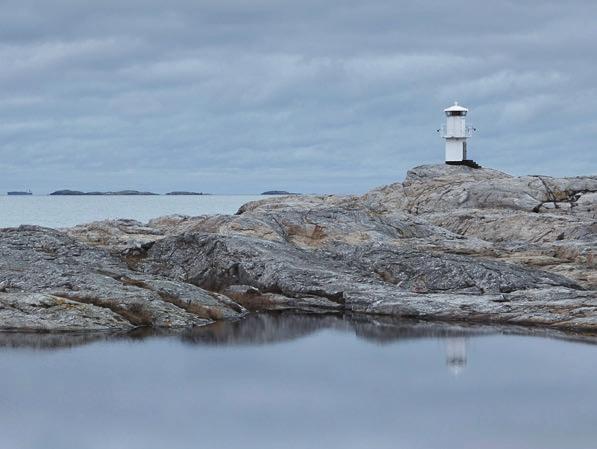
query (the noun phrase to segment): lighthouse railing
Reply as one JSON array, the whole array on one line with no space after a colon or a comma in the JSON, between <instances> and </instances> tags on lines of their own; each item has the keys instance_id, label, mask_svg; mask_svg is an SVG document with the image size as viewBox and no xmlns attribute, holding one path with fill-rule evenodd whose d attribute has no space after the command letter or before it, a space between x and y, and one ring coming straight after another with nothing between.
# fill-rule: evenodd
<instances>
[{"instance_id":1,"label":"lighthouse railing","mask_svg":"<svg viewBox=\"0 0 597 449\"><path fill-rule=\"evenodd\" d=\"M470 125L464 128L463 132L455 132L452 128L448 133L448 128L444 123L439 130L442 138L466 138L471 137L473 132L476 129Z\"/></svg>"}]
</instances>

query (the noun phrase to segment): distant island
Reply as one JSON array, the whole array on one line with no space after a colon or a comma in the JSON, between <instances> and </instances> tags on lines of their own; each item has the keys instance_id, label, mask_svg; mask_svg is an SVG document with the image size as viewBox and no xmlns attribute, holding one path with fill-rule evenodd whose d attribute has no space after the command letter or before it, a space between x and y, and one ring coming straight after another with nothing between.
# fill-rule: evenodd
<instances>
[{"instance_id":1,"label":"distant island","mask_svg":"<svg viewBox=\"0 0 597 449\"><path fill-rule=\"evenodd\" d=\"M135 190L126 190L111 192L86 192L73 190L63 189L65 190L60 190L50 193L50 195L59 196L96 196L100 195L111 196L145 196L158 195L158 194L150 192L139 191Z\"/></svg>"},{"instance_id":2,"label":"distant island","mask_svg":"<svg viewBox=\"0 0 597 449\"><path fill-rule=\"evenodd\" d=\"M261 193L261 195L301 195L298 193L294 193L286 191L278 190L269 190L271 191L266 191Z\"/></svg>"},{"instance_id":3,"label":"distant island","mask_svg":"<svg viewBox=\"0 0 597 449\"><path fill-rule=\"evenodd\" d=\"M32 192L30 191L11 191L7 192L7 195L12 196L25 196L32 195Z\"/></svg>"},{"instance_id":4,"label":"distant island","mask_svg":"<svg viewBox=\"0 0 597 449\"><path fill-rule=\"evenodd\" d=\"M86 192L75 190L63 189L52 192L49 195L57 196L156 196L161 194L151 192L132 190L126 190L110 192L104 192L98 191ZM185 191L175 191L164 194L168 196L195 196L212 195L209 193ZM29 194L31 193L10 192L8 194Z\"/></svg>"},{"instance_id":5,"label":"distant island","mask_svg":"<svg viewBox=\"0 0 597 449\"><path fill-rule=\"evenodd\" d=\"M175 196L189 196L196 195L200 196L207 195L212 195L209 193L197 192L179 191L176 191L172 192L166 193L166 195Z\"/></svg>"}]
</instances>

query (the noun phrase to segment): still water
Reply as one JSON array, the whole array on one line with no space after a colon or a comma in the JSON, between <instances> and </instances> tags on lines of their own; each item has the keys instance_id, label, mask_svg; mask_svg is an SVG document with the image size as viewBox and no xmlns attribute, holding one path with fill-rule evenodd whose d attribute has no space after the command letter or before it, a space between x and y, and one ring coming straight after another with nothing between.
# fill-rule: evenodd
<instances>
[{"instance_id":1,"label":"still water","mask_svg":"<svg viewBox=\"0 0 597 449\"><path fill-rule=\"evenodd\" d=\"M32 224L50 227L67 227L98 220L117 218L129 218L145 222L149 219L164 215L177 214L191 215L214 214L234 214L242 204L265 197L253 195L216 195L194 196L10 196L0 195L0 227L12 227L24 224Z\"/></svg>"},{"instance_id":2,"label":"still water","mask_svg":"<svg viewBox=\"0 0 597 449\"><path fill-rule=\"evenodd\" d=\"M13 449L148 448L434 448L539 448L594 449L597 445L597 346L591 343L515 335L507 328L459 328L447 325L362 318L304 315L254 315L238 322L217 324L173 335L51 335L0 333L0 447Z\"/></svg>"},{"instance_id":3,"label":"still water","mask_svg":"<svg viewBox=\"0 0 597 449\"><path fill-rule=\"evenodd\" d=\"M0 333L0 448L22 449L253 448L402 448L407 449L464 448L536 448L597 449L597 345L592 342L575 342L552 338L506 335L519 332L510 328L457 328L447 325L350 317L290 315L253 315L236 323L221 323L172 335L148 335L142 330L128 335L90 334L75 335ZM64 227L107 218L133 218L141 221L173 213L192 215L234 212L243 204L260 196L124 197L0 197L0 227L34 224L52 227Z\"/></svg>"}]
</instances>

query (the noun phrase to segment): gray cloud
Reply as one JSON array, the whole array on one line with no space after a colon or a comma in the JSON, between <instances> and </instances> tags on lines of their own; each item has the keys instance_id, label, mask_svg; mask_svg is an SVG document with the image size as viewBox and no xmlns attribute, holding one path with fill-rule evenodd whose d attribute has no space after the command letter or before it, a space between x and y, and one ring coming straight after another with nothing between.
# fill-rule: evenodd
<instances>
[{"instance_id":1,"label":"gray cloud","mask_svg":"<svg viewBox=\"0 0 597 449\"><path fill-rule=\"evenodd\" d=\"M218 192L254 192L274 187L307 192L356 192L399 179L413 165L441 161L443 146L435 131L442 119L442 109L456 99L471 109L470 118L479 130L470 145L475 159L488 166L516 173L567 175L596 172L595 143L597 139L597 64L594 58L596 3L543 1L482 3L469 1L442 2L350 1L156 1L152 0L104 1L93 6L76 1L3 1L0 8L0 190L29 187L39 192L64 187L87 189L140 188L157 190L190 189Z\"/></svg>"}]
</instances>

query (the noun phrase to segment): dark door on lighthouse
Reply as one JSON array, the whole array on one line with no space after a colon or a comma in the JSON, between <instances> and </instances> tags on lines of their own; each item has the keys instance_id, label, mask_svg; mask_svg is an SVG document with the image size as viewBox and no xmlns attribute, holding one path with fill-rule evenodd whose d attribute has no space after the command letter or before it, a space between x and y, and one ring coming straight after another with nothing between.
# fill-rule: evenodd
<instances>
[{"instance_id":1,"label":"dark door on lighthouse","mask_svg":"<svg viewBox=\"0 0 597 449\"><path fill-rule=\"evenodd\" d=\"M463 160L467 160L467 143L465 140L463 143Z\"/></svg>"}]
</instances>

